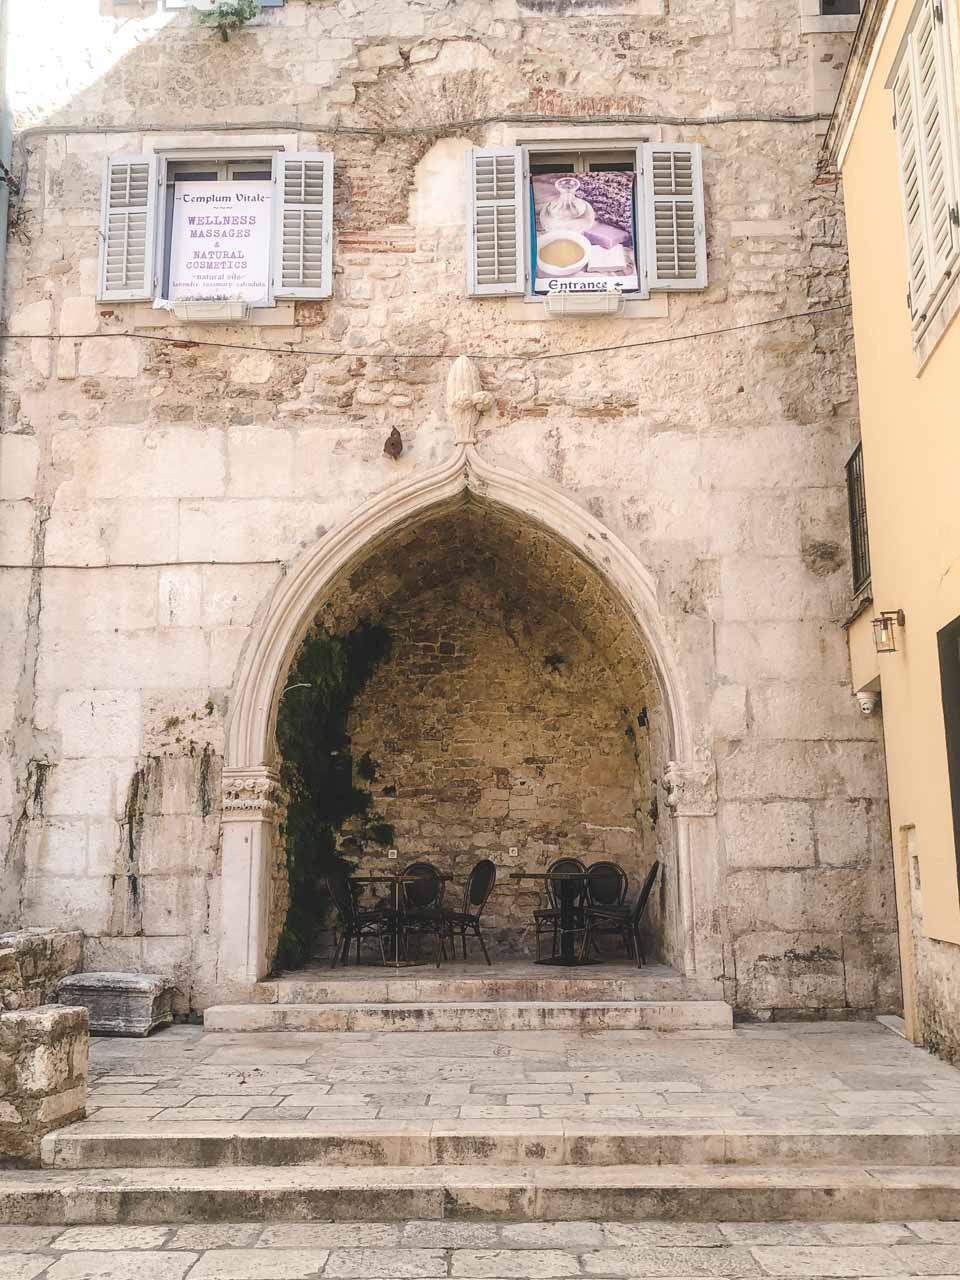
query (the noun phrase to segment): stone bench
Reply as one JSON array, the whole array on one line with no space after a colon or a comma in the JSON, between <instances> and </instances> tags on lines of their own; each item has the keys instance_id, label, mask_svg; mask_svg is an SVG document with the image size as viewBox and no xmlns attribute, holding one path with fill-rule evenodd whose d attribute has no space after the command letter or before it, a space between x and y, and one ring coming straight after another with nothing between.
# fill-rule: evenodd
<instances>
[{"instance_id":1,"label":"stone bench","mask_svg":"<svg viewBox=\"0 0 960 1280\"><path fill-rule=\"evenodd\" d=\"M120 972L89 972L73 974L61 980L56 990L59 1003L85 1007L89 1015L89 1027L91 1035L144 1037L156 1029L170 1024L173 1019L172 1003L175 989L171 979L163 975Z\"/></svg>"}]
</instances>

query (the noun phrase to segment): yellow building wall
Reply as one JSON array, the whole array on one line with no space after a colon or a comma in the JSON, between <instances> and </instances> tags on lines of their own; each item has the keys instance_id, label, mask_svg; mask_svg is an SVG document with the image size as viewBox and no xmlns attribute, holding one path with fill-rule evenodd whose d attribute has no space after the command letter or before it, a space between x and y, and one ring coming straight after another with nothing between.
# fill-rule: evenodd
<instances>
[{"instance_id":1,"label":"yellow building wall","mask_svg":"<svg viewBox=\"0 0 960 1280\"><path fill-rule=\"evenodd\" d=\"M960 614L960 318L955 318L923 368L918 373L906 304L907 270L891 92L884 87L913 9L913 0L897 0L842 169L847 219L872 569L873 608L857 622L850 642L856 688L870 679L867 650L869 619L880 610L904 609L907 627L898 633L898 652L873 659L880 671L894 847L897 865L906 1002L910 1006L912 939L906 850L919 859L923 934L960 945L960 902L940 686L937 631Z\"/></svg>"}]
</instances>

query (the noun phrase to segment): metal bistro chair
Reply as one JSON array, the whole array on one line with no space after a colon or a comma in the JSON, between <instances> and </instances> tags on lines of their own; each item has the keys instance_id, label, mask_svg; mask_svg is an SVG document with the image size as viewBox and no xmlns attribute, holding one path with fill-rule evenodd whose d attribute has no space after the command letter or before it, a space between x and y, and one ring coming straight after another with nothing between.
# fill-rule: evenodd
<instances>
[{"instance_id":1,"label":"metal bistro chair","mask_svg":"<svg viewBox=\"0 0 960 1280\"><path fill-rule=\"evenodd\" d=\"M587 908L596 908L612 917L626 920L629 916L631 908L626 903L628 888L628 876L618 864L608 861L598 861L590 865L587 870L586 888ZM598 955L600 954L595 935L602 930L595 929L590 941Z\"/></svg>"},{"instance_id":2,"label":"metal bistro chair","mask_svg":"<svg viewBox=\"0 0 960 1280\"><path fill-rule=\"evenodd\" d=\"M597 948L596 938L598 934L616 935L622 939L629 953L634 955L638 968L642 966L644 959L640 941L640 927L660 866L659 861L655 861L648 872L636 901L632 907L619 910L596 906L587 906L584 913L585 925L582 954L585 955L590 944Z\"/></svg>"},{"instance_id":3,"label":"metal bistro chair","mask_svg":"<svg viewBox=\"0 0 960 1280\"><path fill-rule=\"evenodd\" d=\"M374 938L379 945L382 964L386 961L384 938L391 931L393 924L393 911L380 907L363 911L358 907L349 876L343 871L334 871L325 876L325 883L338 916L340 932L335 944L331 969L348 959L351 940L356 939L357 961L359 965L361 942Z\"/></svg>"},{"instance_id":4,"label":"metal bistro chair","mask_svg":"<svg viewBox=\"0 0 960 1280\"><path fill-rule=\"evenodd\" d=\"M399 925L405 954L408 934L424 933L435 937L438 942L436 960L437 967L446 955L445 936L447 930L442 905L445 889L445 882L437 868L429 862L420 861L411 864L404 869L401 876L401 901Z\"/></svg>"},{"instance_id":5,"label":"metal bistro chair","mask_svg":"<svg viewBox=\"0 0 960 1280\"><path fill-rule=\"evenodd\" d=\"M582 881L558 878L553 878L555 873L585 872L586 868L579 859L569 857L556 860L547 870L545 882L550 907L536 910L534 914L537 960L541 959L541 939L549 932L552 936L552 955L556 956L560 927L561 905L561 895L571 894L575 896L575 909L578 925L582 924L582 915L584 888Z\"/></svg>"},{"instance_id":6,"label":"metal bistro chair","mask_svg":"<svg viewBox=\"0 0 960 1280\"><path fill-rule=\"evenodd\" d=\"M490 960L480 926L480 919L485 906L495 886L498 870L493 860L485 859L476 863L469 875L465 888L462 910L454 911L447 909L442 913L449 932L454 959L456 955L455 939L458 931L461 939L463 959L467 958L466 938L468 928L480 943L485 961L490 966Z\"/></svg>"}]
</instances>

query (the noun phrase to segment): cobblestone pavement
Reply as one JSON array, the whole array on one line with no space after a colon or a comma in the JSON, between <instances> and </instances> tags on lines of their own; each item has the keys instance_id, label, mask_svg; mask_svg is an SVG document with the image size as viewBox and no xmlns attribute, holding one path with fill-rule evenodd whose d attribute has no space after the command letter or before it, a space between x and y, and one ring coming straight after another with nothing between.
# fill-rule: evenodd
<instances>
[{"instance_id":1,"label":"cobblestone pavement","mask_svg":"<svg viewBox=\"0 0 960 1280\"><path fill-rule=\"evenodd\" d=\"M960 1132L960 1073L876 1023L798 1023L739 1027L732 1031L647 1032L361 1033L206 1033L193 1026L175 1026L146 1040L95 1039L92 1043L92 1088L88 1126L213 1121L477 1121L482 1122L556 1120L701 1125L733 1130L746 1125L811 1122L819 1129L882 1125L885 1131Z\"/></svg>"},{"instance_id":2,"label":"cobblestone pavement","mask_svg":"<svg viewBox=\"0 0 960 1280\"><path fill-rule=\"evenodd\" d=\"M559 1280L566 1277L891 1277L956 1277L960 1272L960 1222L837 1224L648 1223L566 1223L478 1224L453 1222L269 1224L225 1224L192 1226L0 1227L0 1275L5 1280L234 1280L306 1280L315 1276L340 1280L424 1280L435 1278Z\"/></svg>"}]
</instances>

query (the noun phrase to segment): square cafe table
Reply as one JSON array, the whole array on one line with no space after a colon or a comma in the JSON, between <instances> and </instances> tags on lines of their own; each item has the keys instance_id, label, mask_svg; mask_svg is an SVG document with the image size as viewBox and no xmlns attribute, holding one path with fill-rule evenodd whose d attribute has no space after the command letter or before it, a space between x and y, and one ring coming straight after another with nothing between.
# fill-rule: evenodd
<instances>
[{"instance_id":1,"label":"square cafe table","mask_svg":"<svg viewBox=\"0 0 960 1280\"><path fill-rule=\"evenodd\" d=\"M589 872L551 872L545 870L538 872L510 872L510 879L519 882L526 880L540 880L544 882L553 879L561 882L559 894L560 908L560 954L535 961L539 964L568 967L591 965L601 963L600 959L577 958L574 937L576 926L576 915L575 902L578 895L574 891L577 883L583 884Z\"/></svg>"}]
</instances>

